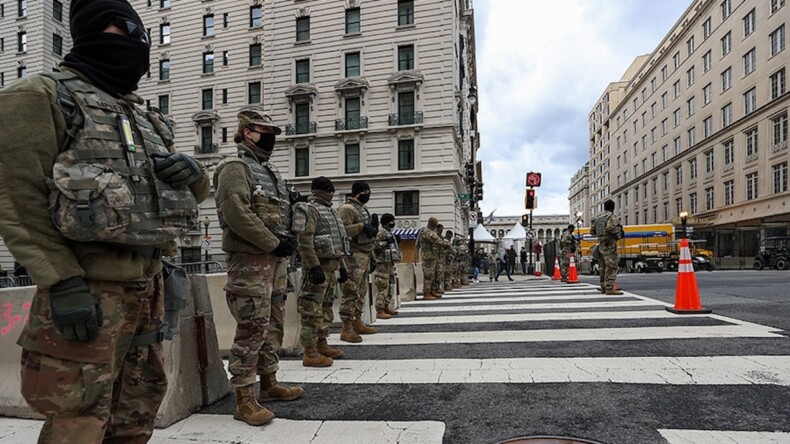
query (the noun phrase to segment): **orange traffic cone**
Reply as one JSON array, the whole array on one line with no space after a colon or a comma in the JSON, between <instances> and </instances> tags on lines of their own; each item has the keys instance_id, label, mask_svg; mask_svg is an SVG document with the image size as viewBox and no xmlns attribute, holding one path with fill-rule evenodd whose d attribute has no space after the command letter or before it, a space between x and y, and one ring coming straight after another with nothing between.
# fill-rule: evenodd
<instances>
[{"instance_id":1,"label":"orange traffic cone","mask_svg":"<svg viewBox=\"0 0 790 444\"><path fill-rule=\"evenodd\" d=\"M674 307L665 307L669 311L678 314L688 314L711 313L712 310L702 308L699 293L687 239L682 239L681 244L681 252L678 267L678 276L676 288L676 298Z\"/></svg>"},{"instance_id":2,"label":"orange traffic cone","mask_svg":"<svg viewBox=\"0 0 790 444\"><path fill-rule=\"evenodd\" d=\"M561 279L561 275L560 266L558 260L558 259L555 255L555 265L554 269L553 278L552 279L556 281Z\"/></svg>"},{"instance_id":3,"label":"orange traffic cone","mask_svg":"<svg viewBox=\"0 0 790 444\"><path fill-rule=\"evenodd\" d=\"M567 283L578 283L579 281L573 253L570 253L569 275L568 278Z\"/></svg>"}]
</instances>

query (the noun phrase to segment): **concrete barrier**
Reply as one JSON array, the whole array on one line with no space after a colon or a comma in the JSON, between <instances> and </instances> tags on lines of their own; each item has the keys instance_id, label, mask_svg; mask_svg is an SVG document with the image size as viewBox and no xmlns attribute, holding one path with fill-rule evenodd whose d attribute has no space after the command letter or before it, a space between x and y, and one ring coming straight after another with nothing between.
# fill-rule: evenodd
<instances>
[{"instance_id":1,"label":"concrete barrier","mask_svg":"<svg viewBox=\"0 0 790 444\"><path fill-rule=\"evenodd\" d=\"M414 270L414 264L408 263L403 264L396 264L396 270L400 295L397 306L399 307L401 302L412 301L416 299L416 294Z\"/></svg>"},{"instance_id":2,"label":"concrete barrier","mask_svg":"<svg viewBox=\"0 0 790 444\"><path fill-rule=\"evenodd\" d=\"M0 416L8 416L26 418L42 419L43 417L30 409L27 405L20 392L21 383L20 378L20 361L21 349L16 342L22 330L27 318L36 287L12 287L0 289L0 376Z\"/></svg>"}]
</instances>

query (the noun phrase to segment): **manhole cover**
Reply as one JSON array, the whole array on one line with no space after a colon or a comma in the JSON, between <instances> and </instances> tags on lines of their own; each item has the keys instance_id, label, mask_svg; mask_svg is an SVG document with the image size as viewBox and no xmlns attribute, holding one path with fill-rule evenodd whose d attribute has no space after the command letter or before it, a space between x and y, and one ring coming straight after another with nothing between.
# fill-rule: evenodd
<instances>
[{"instance_id":1,"label":"manhole cover","mask_svg":"<svg viewBox=\"0 0 790 444\"><path fill-rule=\"evenodd\" d=\"M585 439L556 436L529 436L525 437L515 438L504 441L498 444L602 444L602 443L595 441Z\"/></svg>"}]
</instances>

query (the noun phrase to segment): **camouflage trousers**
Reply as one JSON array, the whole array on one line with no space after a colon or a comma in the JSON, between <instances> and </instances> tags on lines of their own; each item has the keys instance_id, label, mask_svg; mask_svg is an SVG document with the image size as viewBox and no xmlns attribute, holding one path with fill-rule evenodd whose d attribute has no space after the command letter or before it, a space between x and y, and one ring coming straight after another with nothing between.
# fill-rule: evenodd
<instances>
[{"instance_id":1,"label":"camouflage trousers","mask_svg":"<svg viewBox=\"0 0 790 444\"><path fill-rule=\"evenodd\" d=\"M489 261L488 269L489 271L489 280L492 281L496 278L498 269L498 265L496 261L493 262Z\"/></svg>"},{"instance_id":2,"label":"camouflage trousers","mask_svg":"<svg viewBox=\"0 0 790 444\"><path fill-rule=\"evenodd\" d=\"M432 293L435 288L436 272L436 264L437 260L434 258L427 258L423 257L421 262L423 273L423 294Z\"/></svg>"},{"instance_id":3,"label":"camouflage trousers","mask_svg":"<svg viewBox=\"0 0 790 444\"><path fill-rule=\"evenodd\" d=\"M618 271L618 256L616 250L615 251L607 252L601 251L601 260L599 263L600 279L601 287L605 290L613 290L614 288L615 281Z\"/></svg>"},{"instance_id":4,"label":"camouflage trousers","mask_svg":"<svg viewBox=\"0 0 790 444\"><path fill-rule=\"evenodd\" d=\"M561 277L567 279L569 275L570 257L570 249L562 249L560 253L560 265Z\"/></svg>"},{"instance_id":5,"label":"camouflage trousers","mask_svg":"<svg viewBox=\"0 0 790 444\"><path fill-rule=\"evenodd\" d=\"M315 346L318 338L327 338L329 334L329 328L334 318L333 306L336 298L336 291L337 283L336 272L339 267L338 260L321 260L321 267L325 276L325 282L321 284L315 284L310 281L308 273L303 271L301 291L298 300L298 309L301 319L300 341L303 347Z\"/></svg>"},{"instance_id":6,"label":"camouflage trousers","mask_svg":"<svg viewBox=\"0 0 790 444\"><path fill-rule=\"evenodd\" d=\"M453 285L455 277L455 265L454 261L444 265L444 281L443 279L445 289L449 289Z\"/></svg>"},{"instance_id":7,"label":"camouflage trousers","mask_svg":"<svg viewBox=\"0 0 790 444\"><path fill-rule=\"evenodd\" d=\"M342 320L352 320L361 315L364 305L364 300L368 293L368 270L370 263L370 257L368 253L360 252L355 252L350 256L346 257L345 261L347 267L348 279L345 283L341 284L342 294L341 304L339 313Z\"/></svg>"},{"instance_id":8,"label":"camouflage trousers","mask_svg":"<svg viewBox=\"0 0 790 444\"><path fill-rule=\"evenodd\" d=\"M21 392L32 409L46 416L39 438L40 443L80 444L85 443L146 443L151 436L156 413L164 397L167 386L161 342L137 346L130 345L134 336L157 332L161 328L164 311L163 283L160 274L148 281L141 283L129 283L89 281L91 292L101 305L103 324L98 337L90 342L68 341L54 327L49 317L50 304L48 291L38 289L31 307L29 321L19 340L22 347Z\"/></svg>"},{"instance_id":9,"label":"camouflage trousers","mask_svg":"<svg viewBox=\"0 0 790 444\"><path fill-rule=\"evenodd\" d=\"M393 265L379 264L374 274L374 285L376 297L376 310L383 309L391 305L393 301L393 295L395 291L394 285L395 274Z\"/></svg>"},{"instance_id":10,"label":"camouflage trousers","mask_svg":"<svg viewBox=\"0 0 790 444\"><path fill-rule=\"evenodd\" d=\"M437 259L435 266L435 277L434 282L432 290L434 291L443 290L444 288L445 271L445 267L444 263L446 258L441 257Z\"/></svg>"},{"instance_id":11,"label":"camouflage trousers","mask_svg":"<svg viewBox=\"0 0 790 444\"><path fill-rule=\"evenodd\" d=\"M228 266L227 281L225 288L228 307L237 324L234 341L231 347L228 370L231 375L230 383L235 387L242 387L252 384L256 381L256 374L260 368L269 370L271 366L266 361L260 367L259 356L266 358L276 357L270 343L266 340L271 312L271 298L277 259L273 254L228 253L226 260Z\"/></svg>"},{"instance_id":12,"label":"camouflage trousers","mask_svg":"<svg viewBox=\"0 0 790 444\"><path fill-rule=\"evenodd\" d=\"M265 345L260 349L256 372L259 375L266 375L276 373L279 369L279 352L282 347L284 332L284 319L285 299L287 287L287 274L288 258L277 258L274 274L274 281L272 290L270 318Z\"/></svg>"}]
</instances>

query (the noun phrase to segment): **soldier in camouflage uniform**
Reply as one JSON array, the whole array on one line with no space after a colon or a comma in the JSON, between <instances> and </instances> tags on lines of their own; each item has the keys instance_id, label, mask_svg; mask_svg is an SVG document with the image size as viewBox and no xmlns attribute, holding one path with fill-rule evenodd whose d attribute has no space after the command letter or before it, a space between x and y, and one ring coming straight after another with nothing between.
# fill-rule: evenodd
<instances>
[{"instance_id":1,"label":"soldier in camouflage uniform","mask_svg":"<svg viewBox=\"0 0 790 444\"><path fill-rule=\"evenodd\" d=\"M444 253L444 258L442 266L444 268L443 287L444 291L450 291L455 288L454 282L455 274L455 267L456 263L455 256L455 251L453 243L453 239L454 233L448 229L444 234L444 237L447 244Z\"/></svg>"},{"instance_id":2,"label":"soldier in camouflage uniform","mask_svg":"<svg viewBox=\"0 0 790 444\"><path fill-rule=\"evenodd\" d=\"M296 239L290 233L291 210L289 196L282 178L269 160L274 147L276 137L281 131L267 114L257 107L245 107L238 112L239 127L234 139L238 146L238 153L222 161L216 168L214 179L218 215L223 232L222 247L227 255L228 272L225 288L228 306L237 324L228 367L237 396L235 418L251 425L263 425L275 418L272 412L260 406L253 393L253 386L257 374L261 374L260 399L285 401L296 399L304 393L301 387L288 387L277 383L278 357L267 337L275 275L284 272L285 261L296 249Z\"/></svg>"},{"instance_id":3,"label":"soldier in camouflage uniform","mask_svg":"<svg viewBox=\"0 0 790 444\"><path fill-rule=\"evenodd\" d=\"M468 245L464 238L459 238L458 255L460 263L459 270L459 283L461 286L465 286L469 284L468 278L471 267L471 257Z\"/></svg>"},{"instance_id":4,"label":"soldier in camouflage uniform","mask_svg":"<svg viewBox=\"0 0 790 444\"><path fill-rule=\"evenodd\" d=\"M436 273L437 269L437 262L439 259L439 252L443 245L443 241L436 232L436 228L438 225L438 220L432 216L428 221L427 227L420 230L419 237L417 242L421 258L421 264L423 271L423 300L434 300L438 298L434 292L436 286L435 282L438 277Z\"/></svg>"},{"instance_id":5,"label":"soldier in camouflage uniform","mask_svg":"<svg viewBox=\"0 0 790 444\"><path fill-rule=\"evenodd\" d=\"M599 263L600 270L601 288L602 292L608 295L622 295L623 292L614 288L614 284L618 270L618 263L617 242L623 235L623 228L618 219L613 213L616 204L611 200L606 200L604 204L605 213L594 220L591 229L591 234L598 237L598 249L601 259Z\"/></svg>"},{"instance_id":6,"label":"soldier in camouflage uniform","mask_svg":"<svg viewBox=\"0 0 790 444\"><path fill-rule=\"evenodd\" d=\"M561 282L568 282L568 277L570 261L570 254L575 253L576 247L575 239L573 235L575 228L574 224L569 224L566 230L563 230L560 241L560 245L561 249L560 254Z\"/></svg>"},{"instance_id":7,"label":"soldier in camouflage uniform","mask_svg":"<svg viewBox=\"0 0 790 444\"><path fill-rule=\"evenodd\" d=\"M343 323L341 334L341 340L349 342L362 342L361 334L376 334L376 329L365 324L362 319L362 313L365 298L368 293L368 274L370 270L371 258L374 246L374 240L378 232L379 226L378 216L370 213L365 206L370 198L370 188L367 182L361 180L353 183L350 197L347 203L340 206L337 211L345 226L346 232L351 238L351 246L352 254L347 260L349 280L341 285L343 295L340 310L340 316Z\"/></svg>"},{"instance_id":8,"label":"soldier in camouflage uniform","mask_svg":"<svg viewBox=\"0 0 790 444\"><path fill-rule=\"evenodd\" d=\"M328 346L329 328L334 318L333 305L336 298L336 284L346 282L348 275L344 259L350 252L349 240L342 221L332 208L331 204L335 189L330 179L322 176L312 180L311 193L307 203L299 203L294 206L294 218L293 231L299 235L299 253L302 259L303 275L301 290L298 301L298 308L302 324L300 335L300 340L304 348L303 365L311 367L323 367L332 365L333 360L343 356L343 351ZM335 276L339 269L340 277Z\"/></svg>"},{"instance_id":9,"label":"soldier in camouflage uniform","mask_svg":"<svg viewBox=\"0 0 790 444\"><path fill-rule=\"evenodd\" d=\"M433 295L437 298L441 298L446 290L444 286L445 266L445 261L446 263L449 244L444 237L444 226L440 224L436 226L436 232L440 239L441 243L436 246L436 254L437 258L435 274L436 278L434 282L434 287L432 290Z\"/></svg>"},{"instance_id":10,"label":"soldier in camouflage uniform","mask_svg":"<svg viewBox=\"0 0 790 444\"><path fill-rule=\"evenodd\" d=\"M198 203L209 195L210 185L205 168L189 156L174 152L172 132L159 110L141 110L142 98L132 93L148 67L150 47L142 20L127 2L102 0L73 0L70 11L70 31L75 44L57 72L27 76L0 90L0 130L3 136L0 193L0 235L16 260L25 266L37 285L27 322L17 343L21 346L21 392L31 408L46 417L38 441L44 443L146 442L150 438L156 414L167 388L162 346L165 306L161 257L177 255L175 239L185 234L196 221Z\"/></svg>"},{"instance_id":11,"label":"soldier in camouflage uniform","mask_svg":"<svg viewBox=\"0 0 790 444\"><path fill-rule=\"evenodd\" d=\"M395 226L395 217L391 214L387 213L382 216L380 221L382 226L377 235L375 240L374 255L377 265L374 273L374 285L376 292L376 315L378 319L388 319L399 313L391 308L395 289L395 264L401 260L402 256L398 246L399 240L392 232Z\"/></svg>"}]
</instances>

